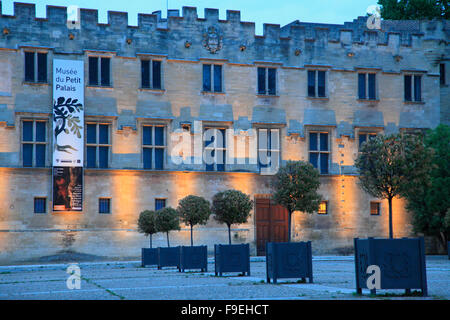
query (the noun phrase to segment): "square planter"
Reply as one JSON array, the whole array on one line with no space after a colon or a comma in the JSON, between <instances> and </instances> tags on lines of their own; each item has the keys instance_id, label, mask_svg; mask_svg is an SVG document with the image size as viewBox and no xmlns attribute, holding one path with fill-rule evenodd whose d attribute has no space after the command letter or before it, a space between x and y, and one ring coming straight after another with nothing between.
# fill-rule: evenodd
<instances>
[{"instance_id":1,"label":"square planter","mask_svg":"<svg viewBox=\"0 0 450 320\"><path fill-rule=\"evenodd\" d=\"M367 239L354 238L355 257L355 265L356 285L357 293L361 294L363 288L367 288L367 280L374 272L367 273L367 268L372 265L380 267L380 289L404 289L407 294L413 289L421 289L423 297L427 295L427 287L424 238L382 239L369 238ZM376 294L376 289L371 289L371 294Z\"/></svg>"},{"instance_id":2,"label":"square planter","mask_svg":"<svg viewBox=\"0 0 450 320\"><path fill-rule=\"evenodd\" d=\"M215 275L221 276L225 272L243 272L250 276L250 263L249 244L223 245L219 244L214 246L215 262Z\"/></svg>"},{"instance_id":3,"label":"square planter","mask_svg":"<svg viewBox=\"0 0 450 320\"><path fill-rule=\"evenodd\" d=\"M158 269L160 269L163 267L173 267L171 266L177 267L180 271L180 247L178 246L176 247L159 247L158 250Z\"/></svg>"},{"instance_id":4,"label":"square planter","mask_svg":"<svg viewBox=\"0 0 450 320\"><path fill-rule=\"evenodd\" d=\"M180 257L180 266L182 273L187 269L201 269L202 273L207 271L207 246L181 246Z\"/></svg>"},{"instance_id":5,"label":"square planter","mask_svg":"<svg viewBox=\"0 0 450 320\"><path fill-rule=\"evenodd\" d=\"M273 283L277 283L277 279L282 278L303 278L301 279L309 278L309 283L313 282L312 260L311 242L286 242L282 243L272 242L266 244L266 266L267 282L270 283L270 279L273 278Z\"/></svg>"},{"instance_id":6,"label":"square planter","mask_svg":"<svg viewBox=\"0 0 450 320\"><path fill-rule=\"evenodd\" d=\"M142 267L156 265L158 264L158 249L156 248L142 248Z\"/></svg>"}]
</instances>

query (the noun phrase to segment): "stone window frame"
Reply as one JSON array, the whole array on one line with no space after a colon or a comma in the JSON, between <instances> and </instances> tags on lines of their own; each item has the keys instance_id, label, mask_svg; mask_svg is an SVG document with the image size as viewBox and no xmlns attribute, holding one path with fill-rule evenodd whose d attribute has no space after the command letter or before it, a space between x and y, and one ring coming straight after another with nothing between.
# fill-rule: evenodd
<instances>
[{"instance_id":1,"label":"stone window frame","mask_svg":"<svg viewBox=\"0 0 450 320\"><path fill-rule=\"evenodd\" d=\"M407 70L403 70L402 72L403 94L403 102L406 104L423 104L425 103L423 94L424 92L423 85L424 87L424 77L427 73L424 71L417 71L415 70L411 71ZM411 100L407 100L406 97L406 76L410 76L411 78L411 85L410 83L411 89L411 93L410 91L411 96ZM418 76L420 79L420 100L416 100L415 81L415 80Z\"/></svg>"},{"instance_id":2,"label":"stone window frame","mask_svg":"<svg viewBox=\"0 0 450 320\"><path fill-rule=\"evenodd\" d=\"M306 96L308 99L323 100L329 100L329 81L331 66L311 65L305 65L306 79ZM318 93L318 71L323 71L325 75L325 95L323 96L319 96ZM308 75L310 71L314 71L315 75L314 96L310 96L309 93Z\"/></svg>"},{"instance_id":3,"label":"stone window frame","mask_svg":"<svg viewBox=\"0 0 450 320\"><path fill-rule=\"evenodd\" d=\"M330 213L329 210L329 201L327 200L322 200L319 204L319 209L318 207L317 214L320 215L328 215ZM321 206L323 204L325 205L325 209L324 212L322 207L321 209Z\"/></svg>"},{"instance_id":4,"label":"stone window frame","mask_svg":"<svg viewBox=\"0 0 450 320\"><path fill-rule=\"evenodd\" d=\"M88 88L106 88L106 89L114 87L113 74L113 59L115 55L113 53L105 52L91 51L87 51L85 64L87 69L85 73L85 86ZM101 85L101 74L102 70L101 65L101 58L107 58L110 60L109 67L109 85ZM98 64L97 68L98 76L98 84L91 84L89 77L90 74L89 69L90 65L89 62L89 58L98 58Z\"/></svg>"},{"instance_id":5,"label":"stone window frame","mask_svg":"<svg viewBox=\"0 0 450 320\"><path fill-rule=\"evenodd\" d=\"M50 133L50 122L49 118L45 117L29 116L25 116L20 118L20 158L19 160L23 168L44 168L50 166L50 148L47 146L51 143L49 141ZM33 144L32 151L32 166L24 166L23 163L24 158L23 151L23 144ZM23 141L23 122L33 122L33 141ZM45 145L45 157L44 166L36 166L36 145ZM45 135L45 141L36 141L36 122L46 122Z\"/></svg>"},{"instance_id":6,"label":"stone window frame","mask_svg":"<svg viewBox=\"0 0 450 320\"><path fill-rule=\"evenodd\" d=\"M318 168L320 175L330 175L331 166L332 162L332 155L333 151L332 144L333 127L327 126L305 126L305 144L306 152L308 156L308 161L310 164L310 156L311 152L309 148L310 148L310 133L328 133L328 149L330 150L324 151L312 151L312 153L328 153L328 173L322 173L320 169L320 155L318 161ZM320 144L320 138L318 134L318 140Z\"/></svg>"},{"instance_id":7,"label":"stone window frame","mask_svg":"<svg viewBox=\"0 0 450 320\"><path fill-rule=\"evenodd\" d=\"M168 131L168 123L159 121L151 121L145 120L140 122L139 127L141 131L140 137L141 153L141 163L142 169L147 170L159 170L157 171L165 170L167 165L167 160L168 140L169 142L168 136L169 132ZM152 149L152 168L144 169L144 154L143 149L145 148ZM163 149L163 167L160 169L155 169L155 149ZM163 127L163 139L164 141L162 146L155 146L155 131L154 127ZM143 138L144 131L143 127L152 127L152 145L144 145L144 136Z\"/></svg>"},{"instance_id":8,"label":"stone window frame","mask_svg":"<svg viewBox=\"0 0 450 320\"><path fill-rule=\"evenodd\" d=\"M156 212L158 212L158 210L160 210L166 207L167 207L167 198L163 197L155 197L154 200L154 207ZM161 201L162 199L164 202L164 206L162 208L158 209L156 209L157 201Z\"/></svg>"},{"instance_id":9,"label":"stone window frame","mask_svg":"<svg viewBox=\"0 0 450 320\"><path fill-rule=\"evenodd\" d=\"M85 142L84 140L85 146L85 152L84 167L88 169L106 169L111 167L111 160L113 140L112 133L112 121L85 119L85 126L84 130ZM99 147L108 147L108 156L107 167L99 167ZM108 144L101 144L97 141L99 141L99 125L108 125ZM94 167L88 167L87 165L88 161L87 156L87 147L96 147L96 163ZM88 124L96 124L96 143L87 143L87 128Z\"/></svg>"},{"instance_id":10,"label":"stone window frame","mask_svg":"<svg viewBox=\"0 0 450 320\"><path fill-rule=\"evenodd\" d=\"M49 48L30 47L26 46L21 49L22 54L23 68L23 84L36 85L50 85L49 79L49 75L50 61L53 60L49 58L50 51ZM26 80L26 74L25 57L27 52L34 54L34 68L33 72L34 80ZM46 54L46 67L45 71L46 79L45 81L39 81L38 78L39 67L38 60L38 54Z\"/></svg>"},{"instance_id":11,"label":"stone window frame","mask_svg":"<svg viewBox=\"0 0 450 320\"><path fill-rule=\"evenodd\" d=\"M369 202L369 212L370 216L381 216L382 211L381 206L381 201L377 200L372 200L370 201ZM374 204L377 204L377 213L373 213L372 209L372 205Z\"/></svg>"},{"instance_id":12,"label":"stone window frame","mask_svg":"<svg viewBox=\"0 0 450 320\"><path fill-rule=\"evenodd\" d=\"M99 197L98 200L98 213L101 214L111 214L112 212L112 198L110 197ZM100 204L102 200L109 200L107 201L108 205L108 210L105 212L101 211L101 206Z\"/></svg>"},{"instance_id":13,"label":"stone window frame","mask_svg":"<svg viewBox=\"0 0 450 320\"><path fill-rule=\"evenodd\" d=\"M280 72L282 65L282 63L263 61L255 61L254 64L255 68L256 90L256 95L263 98L272 97L279 97L280 93ZM259 93L259 77L258 73L260 68L265 68L265 89L264 93ZM268 69L275 69L275 92L272 94L269 93L269 74Z\"/></svg>"},{"instance_id":14,"label":"stone window frame","mask_svg":"<svg viewBox=\"0 0 450 320\"><path fill-rule=\"evenodd\" d=\"M356 94L357 100L361 102L376 102L380 100L379 97L379 76L380 70L376 69L368 69L360 68L356 73L357 76L356 81L357 84L356 89L357 89ZM369 74L373 74L375 77L375 96L373 99L369 97ZM359 95L359 76L362 74L366 75L365 76L365 98L361 98Z\"/></svg>"},{"instance_id":15,"label":"stone window frame","mask_svg":"<svg viewBox=\"0 0 450 320\"><path fill-rule=\"evenodd\" d=\"M33 213L36 214L47 214L48 208L48 204L47 197L43 196L35 196L33 199ZM36 209L36 201L38 200L44 200L44 205L43 210L42 212L38 212Z\"/></svg>"},{"instance_id":16,"label":"stone window frame","mask_svg":"<svg viewBox=\"0 0 450 320\"><path fill-rule=\"evenodd\" d=\"M211 123L207 122L202 124L202 166L204 171L209 172L224 172L228 171L226 162L228 149L227 146L228 140L227 135L227 131L231 127L225 124L215 123ZM225 130L225 145L222 147L217 147L216 144L217 140L215 138L213 147L206 147L205 144L204 135L207 129ZM214 170L207 170L207 164L203 158L206 149L211 150L219 150L219 149L223 151L223 162L224 170L217 170L217 165L216 160L217 156L217 152L215 152Z\"/></svg>"},{"instance_id":17,"label":"stone window frame","mask_svg":"<svg viewBox=\"0 0 450 320\"><path fill-rule=\"evenodd\" d=\"M360 135L362 135L375 136L375 137L382 133L382 130L375 128L364 128L360 127L362 128L357 128L356 133L357 140L356 138L355 141L357 143L357 147L358 153L362 151L359 150L361 150L360 139L359 140ZM367 142L367 138L366 141L364 142Z\"/></svg>"},{"instance_id":18,"label":"stone window frame","mask_svg":"<svg viewBox=\"0 0 450 320\"><path fill-rule=\"evenodd\" d=\"M151 91L156 92L163 92L165 91L164 80L164 72L166 67L165 64L165 58L164 56L160 56L148 54L137 54L139 57L139 61L141 70L140 75L140 81L139 90ZM149 61L149 83L150 81L149 87L143 87L142 84L142 61ZM153 61L157 61L160 62L160 88L155 88L153 85L154 81L153 78Z\"/></svg>"},{"instance_id":19,"label":"stone window frame","mask_svg":"<svg viewBox=\"0 0 450 320\"><path fill-rule=\"evenodd\" d=\"M204 58L200 58L199 61L200 61L201 69L201 94L206 95L225 95L226 91L225 75L226 67L228 60L226 59L218 59ZM203 81L203 66L205 65L211 65L211 89L210 91L206 91L204 90ZM221 67L221 91L214 91L214 65L222 66Z\"/></svg>"}]
</instances>

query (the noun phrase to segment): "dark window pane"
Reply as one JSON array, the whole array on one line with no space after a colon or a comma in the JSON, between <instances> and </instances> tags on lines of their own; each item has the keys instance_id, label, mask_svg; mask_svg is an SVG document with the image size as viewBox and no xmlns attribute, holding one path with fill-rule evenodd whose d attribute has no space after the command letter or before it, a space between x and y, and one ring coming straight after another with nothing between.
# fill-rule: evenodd
<instances>
[{"instance_id":1,"label":"dark window pane","mask_svg":"<svg viewBox=\"0 0 450 320\"><path fill-rule=\"evenodd\" d=\"M368 93L369 99L374 100L376 99L376 87L375 74L368 74L368 81L369 91Z\"/></svg>"},{"instance_id":2,"label":"dark window pane","mask_svg":"<svg viewBox=\"0 0 450 320\"><path fill-rule=\"evenodd\" d=\"M206 128L204 137L205 139L205 147L213 147L213 143L215 140L216 131L215 130L210 128Z\"/></svg>"},{"instance_id":3,"label":"dark window pane","mask_svg":"<svg viewBox=\"0 0 450 320\"><path fill-rule=\"evenodd\" d=\"M110 58L101 58L101 85L104 86L110 86Z\"/></svg>"},{"instance_id":4,"label":"dark window pane","mask_svg":"<svg viewBox=\"0 0 450 320\"><path fill-rule=\"evenodd\" d=\"M203 91L211 91L211 65L209 64L204 64L203 67Z\"/></svg>"},{"instance_id":5,"label":"dark window pane","mask_svg":"<svg viewBox=\"0 0 450 320\"><path fill-rule=\"evenodd\" d=\"M265 84L266 80L265 76L266 70L265 68L258 68L258 94L266 94L266 88Z\"/></svg>"},{"instance_id":6,"label":"dark window pane","mask_svg":"<svg viewBox=\"0 0 450 320\"><path fill-rule=\"evenodd\" d=\"M318 153L310 153L310 163L316 168L318 168Z\"/></svg>"},{"instance_id":7,"label":"dark window pane","mask_svg":"<svg viewBox=\"0 0 450 320\"><path fill-rule=\"evenodd\" d=\"M328 154L326 153L321 153L320 156L320 173L323 174L327 174L328 172Z\"/></svg>"},{"instance_id":8,"label":"dark window pane","mask_svg":"<svg viewBox=\"0 0 450 320\"><path fill-rule=\"evenodd\" d=\"M308 70L308 96L311 97L315 97L315 71Z\"/></svg>"},{"instance_id":9,"label":"dark window pane","mask_svg":"<svg viewBox=\"0 0 450 320\"><path fill-rule=\"evenodd\" d=\"M207 161L211 161L213 163L210 163L206 162L206 171L214 171L214 162L216 162L211 160L214 159L215 155L215 150L211 150L209 151L208 149L208 155L210 155L212 159Z\"/></svg>"},{"instance_id":10,"label":"dark window pane","mask_svg":"<svg viewBox=\"0 0 450 320\"><path fill-rule=\"evenodd\" d=\"M214 65L214 91L217 92L222 92L222 66L220 65Z\"/></svg>"},{"instance_id":11,"label":"dark window pane","mask_svg":"<svg viewBox=\"0 0 450 320\"><path fill-rule=\"evenodd\" d=\"M418 75L414 76L414 100L417 101L421 101L421 76L416 76Z\"/></svg>"},{"instance_id":12,"label":"dark window pane","mask_svg":"<svg viewBox=\"0 0 450 320\"><path fill-rule=\"evenodd\" d=\"M99 147L99 167L102 168L107 168L108 166L108 159L109 147Z\"/></svg>"},{"instance_id":13,"label":"dark window pane","mask_svg":"<svg viewBox=\"0 0 450 320\"><path fill-rule=\"evenodd\" d=\"M87 132L87 143L95 143L97 142L96 135L96 124L87 124L86 128Z\"/></svg>"},{"instance_id":14,"label":"dark window pane","mask_svg":"<svg viewBox=\"0 0 450 320\"><path fill-rule=\"evenodd\" d=\"M370 205L370 214L373 215L379 215L380 213L380 203L376 202L371 202Z\"/></svg>"},{"instance_id":15,"label":"dark window pane","mask_svg":"<svg viewBox=\"0 0 450 320\"><path fill-rule=\"evenodd\" d=\"M46 198L34 198L34 213L46 213Z\"/></svg>"},{"instance_id":16,"label":"dark window pane","mask_svg":"<svg viewBox=\"0 0 450 320\"><path fill-rule=\"evenodd\" d=\"M410 75L405 75L404 78L404 97L405 101L411 101L412 97L411 87L412 83L412 80Z\"/></svg>"},{"instance_id":17,"label":"dark window pane","mask_svg":"<svg viewBox=\"0 0 450 320\"><path fill-rule=\"evenodd\" d=\"M226 129L219 129L218 131L217 129L218 140L217 147L221 148L225 148L226 146Z\"/></svg>"},{"instance_id":18,"label":"dark window pane","mask_svg":"<svg viewBox=\"0 0 450 320\"><path fill-rule=\"evenodd\" d=\"M41 144L36 144L35 149L36 147L36 161L35 165L38 167L44 167L45 165L45 145Z\"/></svg>"},{"instance_id":19,"label":"dark window pane","mask_svg":"<svg viewBox=\"0 0 450 320\"><path fill-rule=\"evenodd\" d=\"M160 148L155 148L155 169L163 169L164 157L164 149Z\"/></svg>"},{"instance_id":20,"label":"dark window pane","mask_svg":"<svg viewBox=\"0 0 450 320\"><path fill-rule=\"evenodd\" d=\"M96 147L87 147L87 167L90 168L95 168L96 166Z\"/></svg>"},{"instance_id":21,"label":"dark window pane","mask_svg":"<svg viewBox=\"0 0 450 320\"><path fill-rule=\"evenodd\" d=\"M36 122L36 141L41 142L45 142L46 140L46 123L44 122Z\"/></svg>"},{"instance_id":22,"label":"dark window pane","mask_svg":"<svg viewBox=\"0 0 450 320\"><path fill-rule=\"evenodd\" d=\"M23 164L24 167L31 167L32 165L32 159L33 145L31 144L23 144L22 146Z\"/></svg>"},{"instance_id":23,"label":"dark window pane","mask_svg":"<svg viewBox=\"0 0 450 320\"><path fill-rule=\"evenodd\" d=\"M23 141L33 141L33 122L31 121L24 121L23 124Z\"/></svg>"},{"instance_id":24,"label":"dark window pane","mask_svg":"<svg viewBox=\"0 0 450 320\"><path fill-rule=\"evenodd\" d=\"M92 85L98 85L98 57L89 57L89 84Z\"/></svg>"},{"instance_id":25,"label":"dark window pane","mask_svg":"<svg viewBox=\"0 0 450 320\"><path fill-rule=\"evenodd\" d=\"M141 87L144 88L149 88L150 86L150 61L146 60L141 60Z\"/></svg>"},{"instance_id":26,"label":"dark window pane","mask_svg":"<svg viewBox=\"0 0 450 320\"><path fill-rule=\"evenodd\" d=\"M152 61L152 73L153 79L152 77L153 83L153 88L157 89L161 89L161 61Z\"/></svg>"},{"instance_id":27,"label":"dark window pane","mask_svg":"<svg viewBox=\"0 0 450 320\"><path fill-rule=\"evenodd\" d=\"M143 148L143 165L144 169L152 169L152 148Z\"/></svg>"},{"instance_id":28,"label":"dark window pane","mask_svg":"<svg viewBox=\"0 0 450 320\"><path fill-rule=\"evenodd\" d=\"M104 125L100 124L99 127L99 144L108 144L109 142L109 125Z\"/></svg>"},{"instance_id":29,"label":"dark window pane","mask_svg":"<svg viewBox=\"0 0 450 320\"><path fill-rule=\"evenodd\" d=\"M325 71L318 71L318 96L321 97L325 97Z\"/></svg>"},{"instance_id":30,"label":"dark window pane","mask_svg":"<svg viewBox=\"0 0 450 320\"><path fill-rule=\"evenodd\" d=\"M143 129L143 145L152 145L152 128L154 127L148 126L144 126Z\"/></svg>"},{"instance_id":31,"label":"dark window pane","mask_svg":"<svg viewBox=\"0 0 450 320\"><path fill-rule=\"evenodd\" d=\"M164 199L155 199L155 210L158 210L164 208L166 205L166 200Z\"/></svg>"},{"instance_id":32,"label":"dark window pane","mask_svg":"<svg viewBox=\"0 0 450 320\"><path fill-rule=\"evenodd\" d=\"M164 144L164 127L155 127L155 145L159 146L163 146Z\"/></svg>"},{"instance_id":33,"label":"dark window pane","mask_svg":"<svg viewBox=\"0 0 450 320\"><path fill-rule=\"evenodd\" d=\"M319 134L315 133L310 133L309 136L309 150L315 151L318 150L318 146L317 135Z\"/></svg>"},{"instance_id":34,"label":"dark window pane","mask_svg":"<svg viewBox=\"0 0 450 320\"><path fill-rule=\"evenodd\" d=\"M359 148L361 148L362 144L367 141L367 135L365 134L359 134Z\"/></svg>"},{"instance_id":35,"label":"dark window pane","mask_svg":"<svg viewBox=\"0 0 450 320\"><path fill-rule=\"evenodd\" d=\"M275 95L276 93L276 69L274 68L269 68L268 71L268 94L271 95Z\"/></svg>"},{"instance_id":36,"label":"dark window pane","mask_svg":"<svg viewBox=\"0 0 450 320\"><path fill-rule=\"evenodd\" d=\"M440 65L440 83L441 85L445 85L446 83L446 74L445 65L446 64L442 63Z\"/></svg>"},{"instance_id":37,"label":"dark window pane","mask_svg":"<svg viewBox=\"0 0 450 320\"><path fill-rule=\"evenodd\" d=\"M38 81L41 82L47 82L47 54L45 53L38 53Z\"/></svg>"},{"instance_id":38,"label":"dark window pane","mask_svg":"<svg viewBox=\"0 0 450 320\"><path fill-rule=\"evenodd\" d=\"M225 151L223 150L217 150L216 167L218 172L219 171L225 171Z\"/></svg>"},{"instance_id":39,"label":"dark window pane","mask_svg":"<svg viewBox=\"0 0 450 320\"><path fill-rule=\"evenodd\" d=\"M320 133L320 150L323 151L328 151L328 134L326 133Z\"/></svg>"},{"instance_id":40,"label":"dark window pane","mask_svg":"<svg viewBox=\"0 0 450 320\"><path fill-rule=\"evenodd\" d=\"M366 74L362 73L361 73L359 74L358 75L358 95L359 99L366 99Z\"/></svg>"},{"instance_id":41,"label":"dark window pane","mask_svg":"<svg viewBox=\"0 0 450 320\"><path fill-rule=\"evenodd\" d=\"M100 198L99 201L99 213L110 213L110 199L104 198Z\"/></svg>"},{"instance_id":42,"label":"dark window pane","mask_svg":"<svg viewBox=\"0 0 450 320\"><path fill-rule=\"evenodd\" d=\"M34 77L35 57L35 53L33 52L25 52L25 81L33 82L35 81Z\"/></svg>"}]
</instances>

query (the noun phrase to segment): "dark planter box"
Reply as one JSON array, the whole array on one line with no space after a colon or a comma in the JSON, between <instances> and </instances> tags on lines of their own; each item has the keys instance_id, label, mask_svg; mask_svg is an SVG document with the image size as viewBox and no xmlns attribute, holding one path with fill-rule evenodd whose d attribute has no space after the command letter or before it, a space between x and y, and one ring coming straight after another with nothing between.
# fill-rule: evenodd
<instances>
[{"instance_id":1,"label":"dark planter box","mask_svg":"<svg viewBox=\"0 0 450 320\"><path fill-rule=\"evenodd\" d=\"M142 267L154 265L157 265L158 263L158 249L156 248L142 248Z\"/></svg>"},{"instance_id":2,"label":"dark planter box","mask_svg":"<svg viewBox=\"0 0 450 320\"><path fill-rule=\"evenodd\" d=\"M222 245L220 244L214 246L215 262L215 275L221 276L225 272L243 272L250 276L250 263L249 244Z\"/></svg>"},{"instance_id":3,"label":"dark planter box","mask_svg":"<svg viewBox=\"0 0 450 320\"><path fill-rule=\"evenodd\" d=\"M362 239L354 238L355 258L356 290L358 294L362 294L362 288L367 289L367 279L372 274L367 274L367 268L371 265L379 266L381 274L380 285L381 289L404 289L407 294L413 289L421 289L423 297L427 295L427 287L424 238L377 239L374 238ZM376 289L372 289L371 293L376 295Z\"/></svg>"},{"instance_id":4,"label":"dark planter box","mask_svg":"<svg viewBox=\"0 0 450 320\"><path fill-rule=\"evenodd\" d=\"M202 273L207 271L207 246L181 246L180 257L180 268L183 273L187 269L201 269Z\"/></svg>"},{"instance_id":5,"label":"dark planter box","mask_svg":"<svg viewBox=\"0 0 450 320\"><path fill-rule=\"evenodd\" d=\"M266 267L267 281L269 284L272 277L274 283L277 283L277 279L282 278L303 278L301 279L309 278L309 283L313 282L312 260L311 241L306 242L291 242L281 243L271 242L266 244Z\"/></svg>"},{"instance_id":6,"label":"dark planter box","mask_svg":"<svg viewBox=\"0 0 450 320\"><path fill-rule=\"evenodd\" d=\"M177 267L180 271L180 247L178 246L176 247L159 247L158 250L158 269L160 269L163 267L173 267L171 266Z\"/></svg>"}]
</instances>

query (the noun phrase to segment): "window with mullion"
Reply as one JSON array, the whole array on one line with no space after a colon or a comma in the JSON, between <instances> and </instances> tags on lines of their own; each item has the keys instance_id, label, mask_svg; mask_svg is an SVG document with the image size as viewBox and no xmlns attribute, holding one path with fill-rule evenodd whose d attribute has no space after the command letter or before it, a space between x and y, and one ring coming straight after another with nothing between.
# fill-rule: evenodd
<instances>
[{"instance_id":1,"label":"window with mullion","mask_svg":"<svg viewBox=\"0 0 450 320\"><path fill-rule=\"evenodd\" d=\"M89 64L89 85L94 86L103 86L107 87L111 86L111 58L107 57L100 57L90 56L88 60Z\"/></svg>"},{"instance_id":2,"label":"window with mullion","mask_svg":"<svg viewBox=\"0 0 450 320\"><path fill-rule=\"evenodd\" d=\"M205 128L205 138L204 149L206 156L206 168L205 166L206 171L225 171L226 147L226 128Z\"/></svg>"},{"instance_id":3,"label":"window with mullion","mask_svg":"<svg viewBox=\"0 0 450 320\"><path fill-rule=\"evenodd\" d=\"M362 144L371 139L375 138L377 135L377 134L372 132L368 133L369 132L365 132L363 133L359 133L358 135L359 144L358 146L360 151Z\"/></svg>"},{"instance_id":4,"label":"window with mullion","mask_svg":"<svg viewBox=\"0 0 450 320\"><path fill-rule=\"evenodd\" d=\"M25 82L34 82L47 83L47 53L43 52L39 52L25 51Z\"/></svg>"},{"instance_id":5,"label":"window with mullion","mask_svg":"<svg viewBox=\"0 0 450 320\"><path fill-rule=\"evenodd\" d=\"M274 165L278 168L280 153L280 129L258 129L258 165L260 169L268 167Z\"/></svg>"},{"instance_id":6,"label":"window with mullion","mask_svg":"<svg viewBox=\"0 0 450 320\"><path fill-rule=\"evenodd\" d=\"M151 125L144 125L142 129L143 166L144 169L155 169L160 170L164 169L164 158L166 147L165 130L165 126Z\"/></svg>"},{"instance_id":7,"label":"window with mullion","mask_svg":"<svg viewBox=\"0 0 450 320\"><path fill-rule=\"evenodd\" d=\"M141 87L151 89L162 89L161 60L146 60L142 59L141 62Z\"/></svg>"},{"instance_id":8,"label":"window with mullion","mask_svg":"<svg viewBox=\"0 0 450 320\"><path fill-rule=\"evenodd\" d=\"M312 165L319 170L320 174L329 174L329 160L330 155L329 146L329 132L309 132L309 160Z\"/></svg>"},{"instance_id":9,"label":"window with mullion","mask_svg":"<svg viewBox=\"0 0 450 320\"><path fill-rule=\"evenodd\" d=\"M223 92L222 79L222 65L216 64L203 64L203 91L208 92Z\"/></svg>"},{"instance_id":10,"label":"window with mullion","mask_svg":"<svg viewBox=\"0 0 450 320\"><path fill-rule=\"evenodd\" d=\"M258 91L257 89L258 94L263 95L276 95L277 93L276 82L276 73L277 69L275 68L263 67L258 67L257 70L257 77Z\"/></svg>"},{"instance_id":11,"label":"window with mullion","mask_svg":"<svg viewBox=\"0 0 450 320\"><path fill-rule=\"evenodd\" d=\"M358 73L358 98L362 100L368 99L369 100L376 100L376 74L374 73Z\"/></svg>"},{"instance_id":12,"label":"window with mullion","mask_svg":"<svg viewBox=\"0 0 450 320\"><path fill-rule=\"evenodd\" d=\"M110 140L110 124L94 123L86 123L86 166L89 168L105 168L109 167L109 154L111 145Z\"/></svg>"},{"instance_id":13,"label":"window with mullion","mask_svg":"<svg viewBox=\"0 0 450 320\"><path fill-rule=\"evenodd\" d=\"M47 122L39 120L23 120L22 123L22 163L23 167L45 167L46 163L47 135Z\"/></svg>"},{"instance_id":14,"label":"window with mullion","mask_svg":"<svg viewBox=\"0 0 450 320\"><path fill-rule=\"evenodd\" d=\"M404 100L410 102L421 102L422 100L421 91L422 93L422 76L417 74L411 75L406 74L408 75L404 75Z\"/></svg>"},{"instance_id":15,"label":"window with mullion","mask_svg":"<svg viewBox=\"0 0 450 320\"><path fill-rule=\"evenodd\" d=\"M307 75L307 93L309 97L317 97L321 98L326 97L326 71L322 70L308 70Z\"/></svg>"}]
</instances>

